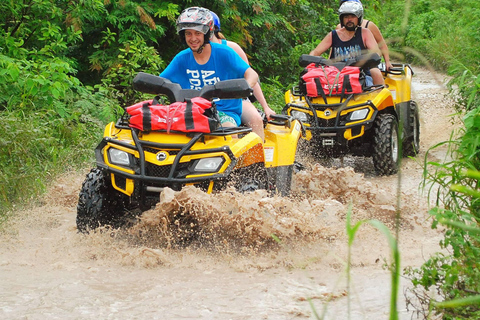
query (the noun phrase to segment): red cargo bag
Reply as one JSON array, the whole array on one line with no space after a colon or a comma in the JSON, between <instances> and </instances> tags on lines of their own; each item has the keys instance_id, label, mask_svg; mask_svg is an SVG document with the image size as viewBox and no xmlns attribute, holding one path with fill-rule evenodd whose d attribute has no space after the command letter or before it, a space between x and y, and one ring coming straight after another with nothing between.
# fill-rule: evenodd
<instances>
[{"instance_id":1,"label":"red cargo bag","mask_svg":"<svg viewBox=\"0 0 480 320\"><path fill-rule=\"evenodd\" d=\"M359 67L348 66L344 67L340 70L334 66L316 66L313 62L306 67L306 72L302 77L305 83L307 96L311 97L315 97L327 95L339 95L361 93L364 87L364 76Z\"/></svg>"},{"instance_id":2,"label":"red cargo bag","mask_svg":"<svg viewBox=\"0 0 480 320\"><path fill-rule=\"evenodd\" d=\"M196 97L191 99L186 99L186 102L178 102L168 105L152 105L153 100L142 101L125 109L130 115L130 127L138 129L142 131L166 131L167 133L174 132L196 132L209 133L217 129L219 122L214 103L206 99L200 97Z\"/></svg>"}]
</instances>

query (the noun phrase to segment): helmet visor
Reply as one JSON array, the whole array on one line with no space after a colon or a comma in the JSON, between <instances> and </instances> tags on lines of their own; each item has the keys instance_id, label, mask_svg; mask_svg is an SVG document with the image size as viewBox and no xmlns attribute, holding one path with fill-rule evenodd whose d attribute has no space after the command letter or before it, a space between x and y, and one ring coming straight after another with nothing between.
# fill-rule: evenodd
<instances>
[{"instance_id":1,"label":"helmet visor","mask_svg":"<svg viewBox=\"0 0 480 320\"><path fill-rule=\"evenodd\" d=\"M204 34L206 34L209 30L209 26L199 24L195 23L179 23L177 26L177 33L184 30L191 29L201 32Z\"/></svg>"}]
</instances>

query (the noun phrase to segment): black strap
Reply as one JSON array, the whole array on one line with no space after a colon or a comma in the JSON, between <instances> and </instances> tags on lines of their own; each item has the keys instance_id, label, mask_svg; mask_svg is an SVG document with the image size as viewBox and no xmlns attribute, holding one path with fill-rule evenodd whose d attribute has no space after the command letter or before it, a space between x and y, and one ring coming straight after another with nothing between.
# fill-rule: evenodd
<instances>
[{"instance_id":1,"label":"black strap","mask_svg":"<svg viewBox=\"0 0 480 320\"><path fill-rule=\"evenodd\" d=\"M325 104L327 104L327 99L319 78L314 78L314 81L316 85L317 92L317 96L322 96L322 97L324 100Z\"/></svg>"},{"instance_id":2,"label":"black strap","mask_svg":"<svg viewBox=\"0 0 480 320\"><path fill-rule=\"evenodd\" d=\"M142 106L143 124L143 131L151 131L151 117L150 104L148 103L144 103Z\"/></svg>"},{"instance_id":3,"label":"black strap","mask_svg":"<svg viewBox=\"0 0 480 320\"><path fill-rule=\"evenodd\" d=\"M192 104L191 99L188 99L187 97L186 101L185 118L185 122L186 130L192 130L195 128L193 118Z\"/></svg>"},{"instance_id":4,"label":"black strap","mask_svg":"<svg viewBox=\"0 0 480 320\"><path fill-rule=\"evenodd\" d=\"M343 84L344 89L347 93L351 93L353 91L350 79L350 75L349 74L345 74L347 75L344 75L344 79Z\"/></svg>"}]
</instances>

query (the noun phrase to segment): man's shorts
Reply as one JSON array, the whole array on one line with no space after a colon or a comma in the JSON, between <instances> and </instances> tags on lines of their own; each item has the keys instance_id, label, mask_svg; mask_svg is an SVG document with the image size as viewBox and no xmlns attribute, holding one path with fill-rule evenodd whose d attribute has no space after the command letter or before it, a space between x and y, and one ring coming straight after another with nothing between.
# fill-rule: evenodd
<instances>
[{"instance_id":1,"label":"man's shorts","mask_svg":"<svg viewBox=\"0 0 480 320\"><path fill-rule=\"evenodd\" d=\"M218 113L221 124L223 124L227 122L229 122L233 124L237 124L234 118L221 111L218 111Z\"/></svg>"},{"instance_id":2,"label":"man's shorts","mask_svg":"<svg viewBox=\"0 0 480 320\"><path fill-rule=\"evenodd\" d=\"M373 79L370 75L366 75L365 78L365 84L368 88L369 87L373 86Z\"/></svg>"}]
</instances>

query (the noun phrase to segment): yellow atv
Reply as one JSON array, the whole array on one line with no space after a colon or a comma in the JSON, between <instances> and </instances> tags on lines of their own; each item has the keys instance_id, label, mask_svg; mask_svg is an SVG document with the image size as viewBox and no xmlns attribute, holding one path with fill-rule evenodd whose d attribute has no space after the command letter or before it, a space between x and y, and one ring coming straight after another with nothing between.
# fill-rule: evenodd
<instances>
[{"instance_id":1,"label":"yellow atv","mask_svg":"<svg viewBox=\"0 0 480 320\"><path fill-rule=\"evenodd\" d=\"M301 121L306 131L305 139L306 143L305 149L316 157L341 157L345 155L364 156L371 156L377 173L381 175L393 174L397 172L400 154L403 146L403 156L415 156L419 151L419 116L417 104L411 98L411 81L413 72L409 64L394 64L394 68L388 71L382 70L385 81L385 86L363 86L359 93L347 94L343 92L333 94L322 94L317 97L309 97L306 91L305 82L301 75L299 85L286 92L285 96L286 104L283 113ZM299 60L300 66L305 67L313 63L316 67L329 66L334 66L339 70L348 66L360 66L361 71L379 65L380 57L376 54L369 54L344 62L337 62L320 57L306 55L302 55Z\"/></svg>"},{"instance_id":2,"label":"yellow atv","mask_svg":"<svg viewBox=\"0 0 480 320\"><path fill-rule=\"evenodd\" d=\"M271 121L264 120L265 142L248 127L224 128L215 128L209 132L186 132L158 130L140 130L132 126L132 115L125 112L116 123L109 123L104 130L104 137L95 150L97 167L88 173L80 191L77 209L77 229L82 232L105 225L121 227L132 217L137 216L157 203L164 188L178 190L187 185L195 185L209 193L224 189L229 183L241 192L259 189L266 189L273 193L287 195L290 190L297 144L301 133L301 123L284 115L278 115ZM247 97L253 92L244 79L221 81L213 85L204 87L201 91L181 89L179 85L160 77L140 72L133 81L134 89L145 93L157 95L151 104L158 105L165 95L170 102L192 101L194 97L202 97L210 101L216 98L226 99ZM213 101L212 108L216 107Z\"/></svg>"}]
</instances>

